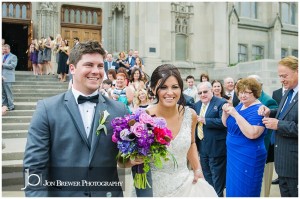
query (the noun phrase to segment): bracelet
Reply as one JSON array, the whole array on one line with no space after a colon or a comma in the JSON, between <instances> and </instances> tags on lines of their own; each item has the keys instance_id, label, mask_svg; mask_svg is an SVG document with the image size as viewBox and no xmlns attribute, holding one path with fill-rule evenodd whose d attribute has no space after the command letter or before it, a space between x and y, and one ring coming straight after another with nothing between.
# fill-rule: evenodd
<instances>
[{"instance_id":1,"label":"bracelet","mask_svg":"<svg viewBox=\"0 0 300 199\"><path fill-rule=\"evenodd\" d=\"M195 173L203 173L201 169L196 169L198 170L194 170Z\"/></svg>"}]
</instances>

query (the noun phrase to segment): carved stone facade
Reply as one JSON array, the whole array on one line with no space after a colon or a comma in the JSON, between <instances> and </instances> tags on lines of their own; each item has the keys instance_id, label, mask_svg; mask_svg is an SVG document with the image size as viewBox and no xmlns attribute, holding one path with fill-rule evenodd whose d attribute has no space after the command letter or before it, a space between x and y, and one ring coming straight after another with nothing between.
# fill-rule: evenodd
<instances>
[{"instance_id":1,"label":"carved stone facade","mask_svg":"<svg viewBox=\"0 0 300 199\"><path fill-rule=\"evenodd\" d=\"M108 43L107 47L109 52L116 52L125 51L128 49L129 37L129 24L128 7L128 3L124 2L110 2L112 3L108 3L110 8L109 10L108 23L108 39L107 43Z\"/></svg>"},{"instance_id":2,"label":"carved stone facade","mask_svg":"<svg viewBox=\"0 0 300 199\"><path fill-rule=\"evenodd\" d=\"M57 3L53 2L41 2L43 3L39 3L39 6L37 11L36 9L37 19L37 29L35 34L37 39L38 38L45 37L45 38L51 35L52 36L56 35L58 32L59 21L58 14L59 13Z\"/></svg>"}]
</instances>

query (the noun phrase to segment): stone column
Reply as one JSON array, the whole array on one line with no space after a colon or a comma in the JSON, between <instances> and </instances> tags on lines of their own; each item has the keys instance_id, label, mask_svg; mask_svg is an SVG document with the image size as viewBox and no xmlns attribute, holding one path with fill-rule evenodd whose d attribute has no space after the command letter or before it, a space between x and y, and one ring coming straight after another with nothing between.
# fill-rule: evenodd
<instances>
[{"instance_id":1,"label":"stone column","mask_svg":"<svg viewBox=\"0 0 300 199\"><path fill-rule=\"evenodd\" d=\"M39 3L39 6L37 12L38 23L37 38L52 36L55 37L58 32L58 26L60 21L58 21L58 15L59 13L57 9L57 3L47 2L42 2L44 3Z\"/></svg>"},{"instance_id":2,"label":"stone column","mask_svg":"<svg viewBox=\"0 0 300 199\"><path fill-rule=\"evenodd\" d=\"M282 27L280 19L278 15L277 15L274 21L274 25L273 26L269 31L269 38L270 36L269 42L270 40L269 47L269 53L270 51L269 58L271 59L280 60L281 58L281 29Z\"/></svg>"},{"instance_id":3,"label":"stone column","mask_svg":"<svg viewBox=\"0 0 300 199\"><path fill-rule=\"evenodd\" d=\"M229 60L229 64L234 64L238 63L238 16L234 13L236 13L234 9L234 7L229 17L229 39L228 44L229 50L229 55L230 59Z\"/></svg>"}]
</instances>

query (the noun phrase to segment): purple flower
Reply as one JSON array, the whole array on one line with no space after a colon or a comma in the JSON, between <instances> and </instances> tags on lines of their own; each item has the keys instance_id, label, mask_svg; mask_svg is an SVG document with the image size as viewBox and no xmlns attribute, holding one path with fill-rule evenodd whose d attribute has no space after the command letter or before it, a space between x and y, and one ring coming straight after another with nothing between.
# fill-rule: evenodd
<instances>
[{"instance_id":1,"label":"purple flower","mask_svg":"<svg viewBox=\"0 0 300 199\"><path fill-rule=\"evenodd\" d=\"M127 129L123 129L120 133L120 137L122 140L131 141L135 139L135 138L134 134Z\"/></svg>"},{"instance_id":2,"label":"purple flower","mask_svg":"<svg viewBox=\"0 0 300 199\"><path fill-rule=\"evenodd\" d=\"M166 120L164 118L160 118L156 117L154 119L154 126L160 128L166 128L167 124L166 125Z\"/></svg>"},{"instance_id":3,"label":"purple flower","mask_svg":"<svg viewBox=\"0 0 300 199\"><path fill-rule=\"evenodd\" d=\"M143 113L141 113L139 117L139 122L141 123L154 125L154 121L152 117L145 112Z\"/></svg>"},{"instance_id":4,"label":"purple flower","mask_svg":"<svg viewBox=\"0 0 300 199\"><path fill-rule=\"evenodd\" d=\"M121 141L123 142L119 141L118 140L117 146L121 153L122 152L124 154L128 154L130 149L130 142L128 141Z\"/></svg>"},{"instance_id":5,"label":"purple flower","mask_svg":"<svg viewBox=\"0 0 300 199\"><path fill-rule=\"evenodd\" d=\"M138 122L136 122L132 127L131 125L130 131L134 133L136 136L137 137L141 137L141 136L145 129L145 125Z\"/></svg>"}]
</instances>

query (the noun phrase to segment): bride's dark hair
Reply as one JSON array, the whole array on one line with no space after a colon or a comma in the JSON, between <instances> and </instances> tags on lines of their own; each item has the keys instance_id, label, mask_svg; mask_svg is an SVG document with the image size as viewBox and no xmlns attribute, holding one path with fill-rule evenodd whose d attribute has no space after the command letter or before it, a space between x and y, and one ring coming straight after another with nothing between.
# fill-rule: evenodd
<instances>
[{"instance_id":1,"label":"bride's dark hair","mask_svg":"<svg viewBox=\"0 0 300 199\"><path fill-rule=\"evenodd\" d=\"M153 72L150 79L150 88L152 89L148 89L150 95L156 97L157 101L156 103L158 103L159 99L158 96L158 92L170 76L174 76L177 80L180 88L181 90L180 98L178 102L179 105L178 110L180 112L183 110L186 103L185 99L183 95L183 81L181 77L180 73L177 67L171 64L165 64L157 67ZM155 92L157 93L153 93L156 87L157 88Z\"/></svg>"}]
</instances>

